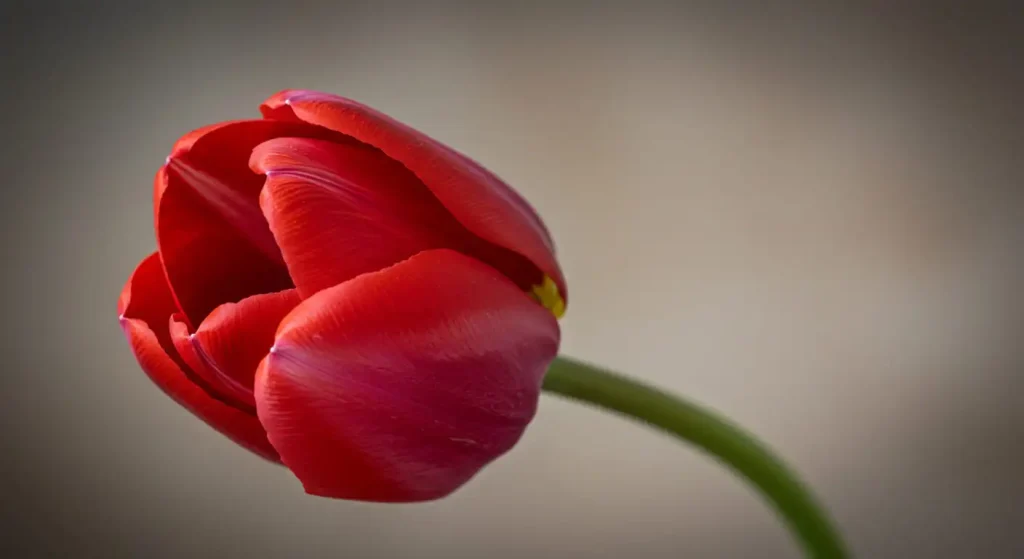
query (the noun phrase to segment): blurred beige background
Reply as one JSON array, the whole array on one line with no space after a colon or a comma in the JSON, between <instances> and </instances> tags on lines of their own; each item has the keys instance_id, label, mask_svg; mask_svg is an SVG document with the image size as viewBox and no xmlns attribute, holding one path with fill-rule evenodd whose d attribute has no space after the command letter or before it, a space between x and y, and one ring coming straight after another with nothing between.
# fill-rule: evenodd
<instances>
[{"instance_id":1,"label":"blurred beige background","mask_svg":"<svg viewBox=\"0 0 1024 559\"><path fill-rule=\"evenodd\" d=\"M634 4L241 3L157 5L5 4L4 66L6 195L3 210L4 291L3 542L15 557L502 557L797 558L798 550L778 520L746 486L702 455L639 426L549 397L521 445L459 493L442 502L416 506L367 505L308 498L288 472L255 459L171 403L140 372L116 324L115 299L132 268L152 249L151 178L177 136L209 122L255 115L260 100L282 88L319 88L366 102L472 155L519 189L548 221L570 284L571 305L563 324L565 353L637 375L719 409L769 441L812 484L862 558L1024 557L1024 424L1023 331L1024 219L1019 18L977 6L969 12L827 11L799 3L775 10Z\"/></svg>"}]
</instances>

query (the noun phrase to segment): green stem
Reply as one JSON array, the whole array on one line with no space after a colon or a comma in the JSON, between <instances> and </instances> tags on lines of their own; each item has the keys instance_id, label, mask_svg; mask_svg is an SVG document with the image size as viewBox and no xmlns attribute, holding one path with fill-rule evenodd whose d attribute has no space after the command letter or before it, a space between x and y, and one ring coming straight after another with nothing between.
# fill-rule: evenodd
<instances>
[{"instance_id":1,"label":"green stem","mask_svg":"<svg viewBox=\"0 0 1024 559\"><path fill-rule=\"evenodd\" d=\"M840 537L824 512L798 478L763 445L742 430L700 406L617 374L565 357L558 357L551 366L544 381L544 390L620 413L664 430L702 449L743 476L773 504L801 542L809 557L820 559L840 559L848 556Z\"/></svg>"}]
</instances>

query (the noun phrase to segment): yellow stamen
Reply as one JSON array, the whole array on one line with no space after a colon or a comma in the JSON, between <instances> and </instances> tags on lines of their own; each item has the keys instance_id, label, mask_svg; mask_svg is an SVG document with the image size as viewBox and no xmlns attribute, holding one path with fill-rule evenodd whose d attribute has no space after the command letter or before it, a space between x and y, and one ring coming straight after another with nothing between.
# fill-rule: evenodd
<instances>
[{"instance_id":1,"label":"yellow stamen","mask_svg":"<svg viewBox=\"0 0 1024 559\"><path fill-rule=\"evenodd\" d=\"M551 277L545 275L542 284L532 286L532 297L553 314L558 319L562 318L565 312L565 302L560 294L558 286Z\"/></svg>"}]
</instances>

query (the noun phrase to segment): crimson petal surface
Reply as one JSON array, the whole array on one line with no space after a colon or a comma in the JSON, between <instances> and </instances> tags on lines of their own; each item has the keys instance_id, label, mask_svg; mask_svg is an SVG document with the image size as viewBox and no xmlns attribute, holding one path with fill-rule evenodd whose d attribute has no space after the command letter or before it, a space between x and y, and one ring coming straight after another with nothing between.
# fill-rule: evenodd
<instances>
[{"instance_id":1,"label":"crimson petal surface","mask_svg":"<svg viewBox=\"0 0 1024 559\"><path fill-rule=\"evenodd\" d=\"M503 275L475 259L450 250L429 250L381 271L366 274L320 292L303 302L282 321L273 350L260 365L255 386L257 413L282 459L312 495L370 501L407 502L437 499L458 489L486 464L508 451L519 439L535 413L543 375L557 353L560 336L557 320Z\"/></svg>"},{"instance_id":2,"label":"crimson petal surface","mask_svg":"<svg viewBox=\"0 0 1024 559\"><path fill-rule=\"evenodd\" d=\"M477 162L420 132L372 108L347 98L309 90L285 90L267 99L260 108L266 118L277 120L297 120L314 124L339 132L376 147L408 168L468 230L486 241L521 254L555 282L563 299L568 302L565 280L555 257L555 248L548 231L537 213L522 196Z\"/></svg>"}]
</instances>

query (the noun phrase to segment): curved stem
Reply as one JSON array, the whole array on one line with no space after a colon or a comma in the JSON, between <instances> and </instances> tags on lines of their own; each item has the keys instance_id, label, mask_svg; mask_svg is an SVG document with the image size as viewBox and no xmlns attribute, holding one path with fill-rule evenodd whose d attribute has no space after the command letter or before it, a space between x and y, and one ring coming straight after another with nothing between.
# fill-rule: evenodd
<instances>
[{"instance_id":1,"label":"curved stem","mask_svg":"<svg viewBox=\"0 0 1024 559\"><path fill-rule=\"evenodd\" d=\"M815 501L808 490L787 467L764 446L742 430L700 406L617 374L565 357L558 357L551 366L544 381L543 390L620 413L659 428L695 445L741 474L771 503L788 523L810 557L821 559L840 559L848 556L840 537L822 509Z\"/></svg>"}]
</instances>

